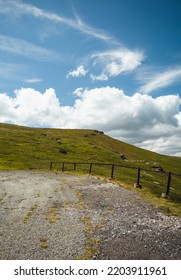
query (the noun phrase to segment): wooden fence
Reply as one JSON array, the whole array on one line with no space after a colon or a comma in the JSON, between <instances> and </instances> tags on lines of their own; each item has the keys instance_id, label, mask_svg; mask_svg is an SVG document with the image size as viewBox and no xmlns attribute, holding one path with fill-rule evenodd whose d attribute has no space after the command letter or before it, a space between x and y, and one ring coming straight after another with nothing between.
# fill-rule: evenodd
<instances>
[{"instance_id":1,"label":"wooden fence","mask_svg":"<svg viewBox=\"0 0 181 280\"><path fill-rule=\"evenodd\" d=\"M137 170L137 175L134 186L138 188L142 188L141 181L141 172L148 172L162 175L167 177L165 188L165 193L162 194L163 197L168 197L170 193L171 180L173 176L181 178L181 174L178 174L170 172L156 171L154 170L137 167L129 166L125 166L120 164L108 163L99 163L93 162L95 163L81 162L59 162L51 161L50 164L50 170L53 170L53 166L54 164L58 164L61 168L62 172L66 171L65 170L65 166L68 165L70 166L70 164L75 172L76 170L78 165L84 165L88 166L87 171L90 175L92 173L93 165L94 167L99 166L110 166L110 176L112 180L114 177L114 175L115 167L119 167L127 169L132 169Z\"/></svg>"}]
</instances>

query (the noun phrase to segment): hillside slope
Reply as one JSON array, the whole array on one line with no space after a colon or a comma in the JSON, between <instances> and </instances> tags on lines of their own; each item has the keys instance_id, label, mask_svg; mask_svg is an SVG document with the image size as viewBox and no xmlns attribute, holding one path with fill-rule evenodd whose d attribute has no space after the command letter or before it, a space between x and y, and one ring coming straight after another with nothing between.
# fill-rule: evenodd
<instances>
[{"instance_id":1,"label":"hillside slope","mask_svg":"<svg viewBox=\"0 0 181 280\"><path fill-rule=\"evenodd\" d=\"M181 158L162 155L136 147L114 139L98 131L94 130L66 129L32 128L0 123L0 170L28 170L32 169L47 170L49 169L51 161L62 162L95 162L120 164L124 166L140 167L146 169L164 171L158 174L142 171L141 176L141 182L146 190L159 197L163 191L164 193L167 182L167 172L181 173ZM116 179L132 186L137 177L137 170L116 167L115 174ZM181 177L173 177L171 183L171 199L177 202L181 203ZM110 177L110 167L105 166L93 168L93 174ZM80 172L87 171L88 166L80 166ZM61 169L61 165L54 166L54 170ZM66 166L66 170L73 170L72 166Z\"/></svg>"},{"instance_id":2,"label":"hillside slope","mask_svg":"<svg viewBox=\"0 0 181 280\"><path fill-rule=\"evenodd\" d=\"M128 162L133 163L140 161L148 166L148 162L152 163L157 162L166 171L171 171L177 173L181 173L181 158L162 155L139 148L114 139L98 131L90 130L67 129L31 128L0 123L0 169L34 169L38 168L45 169L49 167L50 161L74 161L97 162L122 163L121 155L125 155Z\"/></svg>"}]
</instances>

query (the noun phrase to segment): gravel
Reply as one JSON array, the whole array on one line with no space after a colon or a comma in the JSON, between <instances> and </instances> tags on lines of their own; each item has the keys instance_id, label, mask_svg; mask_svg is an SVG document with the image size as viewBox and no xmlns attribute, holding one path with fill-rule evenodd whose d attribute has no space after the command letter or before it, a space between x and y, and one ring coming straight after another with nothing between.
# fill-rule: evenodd
<instances>
[{"instance_id":1,"label":"gravel","mask_svg":"<svg viewBox=\"0 0 181 280\"><path fill-rule=\"evenodd\" d=\"M127 190L112 183L90 176L75 176L64 173L60 174L48 173L43 173L31 171L0 171L0 238L1 244L0 259L53 259L112 259L181 259L181 217L167 216L162 212L146 202L142 200L136 192Z\"/></svg>"}]
</instances>

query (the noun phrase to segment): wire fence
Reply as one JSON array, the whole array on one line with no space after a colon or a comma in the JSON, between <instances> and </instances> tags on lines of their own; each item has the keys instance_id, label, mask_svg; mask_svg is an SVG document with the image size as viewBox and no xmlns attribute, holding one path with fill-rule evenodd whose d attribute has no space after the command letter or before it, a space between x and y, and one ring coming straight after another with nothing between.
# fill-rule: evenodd
<instances>
[{"instance_id":1,"label":"wire fence","mask_svg":"<svg viewBox=\"0 0 181 280\"><path fill-rule=\"evenodd\" d=\"M120 164L108 163L98 163L94 162L90 163L86 162L59 162L51 161L50 164L50 170L54 169L63 171L78 171L85 172L91 174L100 175L108 177L122 181L125 181L126 177L126 182L130 184L134 182L134 186L138 188L142 188L142 186L146 186L155 194L159 196L161 195L166 198L171 197L174 201L181 202L181 174L177 174L170 172L159 171L137 167L131 166L125 166Z\"/></svg>"}]
</instances>

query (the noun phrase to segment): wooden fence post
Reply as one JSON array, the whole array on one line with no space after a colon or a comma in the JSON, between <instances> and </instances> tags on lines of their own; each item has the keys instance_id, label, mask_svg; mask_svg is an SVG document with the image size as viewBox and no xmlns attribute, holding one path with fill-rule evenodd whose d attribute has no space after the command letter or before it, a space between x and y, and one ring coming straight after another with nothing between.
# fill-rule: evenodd
<instances>
[{"instance_id":1,"label":"wooden fence post","mask_svg":"<svg viewBox=\"0 0 181 280\"><path fill-rule=\"evenodd\" d=\"M170 185L171 181L171 172L168 173L167 183L166 192L166 196L169 196Z\"/></svg>"},{"instance_id":2,"label":"wooden fence post","mask_svg":"<svg viewBox=\"0 0 181 280\"><path fill-rule=\"evenodd\" d=\"M137 185L140 185L140 172L141 170L139 166L138 170L137 179Z\"/></svg>"},{"instance_id":3,"label":"wooden fence post","mask_svg":"<svg viewBox=\"0 0 181 280\"><path fill-rule=\"evenodd\" d=\"M53 162L50 162L50 170L52 170L52 168Z\"/></svg>"},{"instance_id":4,"label":"wooden fence post","mask_svg":"<svg viewBox=\"0 0 181 280\"><path fill-rule=\"evenodd\" d=\"M91 174L92 170L92 163L90 163L89 174Z\"/></svg>"},{"instance_id":5,"label":"wooden fence post","mask_svg":"<svg viewBox=\"0 0 181 280\"><path fill-rule=\"evenodd\" d=\"M64 172L64 167L65 163L63 161L62 168L62 172Z\"/></svg>"},{"instance_id":6,"label":"wooden fence post","mask_svg":"<svg viewBox=\"0 0 181 280\"><path fill-rule=\"evenodd\" d=\"M74 163L74 172L76 169L76 163Z\"/></svg>"},{"instance_id":7,"label":"wooden fence post","mask_svg":"<svg viewBox=\"0 0 181 280\"><path fill-rule=\"evenodd\" d=\"M138 188L142 188L142 185L140 183L140 177L141 169L139 166L137 176L137 181L135 185L134 183L134 187Z\"/></svg>"},{"instance_id":8,"label":"wooden fence post","mask_svg":"<svg viewBox=\"0 0 181 280\"><path fill-rule=\"evenodd\" d=\"M114 173L114 169L115 165L113 163L112 165L111 174L111 178L113 178Z\"/></svg>"}]
</instances>

